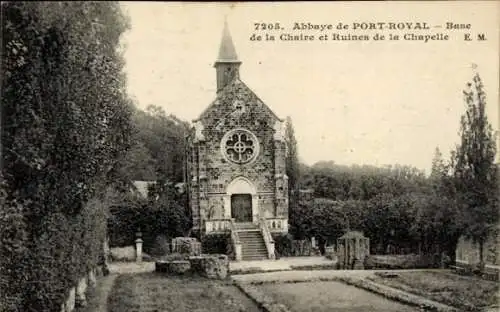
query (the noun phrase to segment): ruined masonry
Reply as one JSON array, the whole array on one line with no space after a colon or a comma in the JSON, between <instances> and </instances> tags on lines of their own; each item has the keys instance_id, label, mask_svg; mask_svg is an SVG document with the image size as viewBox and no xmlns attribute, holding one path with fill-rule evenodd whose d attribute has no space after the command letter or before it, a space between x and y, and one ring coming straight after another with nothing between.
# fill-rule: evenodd
<instances>
[{"instance_id":1,"label":"ruined masonry","mask_svg":"<svg viewBox=\"0 0 500 312\"><path fill-rule=\"evenodd\" d=\"M193 123L193 127L188 137L186 176L189 195L189 203L192 215L194 228L200 235L209 235L230 232L237 259L253 259L274 258L274 245L271 234L288 232L288 185L285 162L286 158L286 146L284 134L284 122L240 79L239 70L241 63L237 56L227 23L225 23L218 58L215 63L217 90L214 100Z\"/></svg>"}]
</instances>

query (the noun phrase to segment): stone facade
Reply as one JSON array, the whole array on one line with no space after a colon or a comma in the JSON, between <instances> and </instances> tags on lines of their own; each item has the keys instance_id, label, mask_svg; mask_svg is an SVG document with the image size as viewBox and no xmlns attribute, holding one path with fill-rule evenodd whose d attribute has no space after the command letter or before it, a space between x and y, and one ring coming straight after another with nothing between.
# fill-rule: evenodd
<instances>
[{"instance_id":1,"label":"stone facade","mask_svg":"<svg viewBox=\"0 0 500 312\"><path fill-rule=\"evenodd\" d=\"M286 152L283 120L277 117L239 77L239 63L226 25L218 59L215 65L218 90L215 99L197 119L193 121L193 128L187 139L187 147L186 182L189 194L189 200L193 221L194 230L203 231L204 221L211 219L224 219L235 218L232 214L232 195L245 194L251 196L251 221L257 223L260 217L271 218L288 218L288 185L285 166Z\"/></svg>"}]
</instances>

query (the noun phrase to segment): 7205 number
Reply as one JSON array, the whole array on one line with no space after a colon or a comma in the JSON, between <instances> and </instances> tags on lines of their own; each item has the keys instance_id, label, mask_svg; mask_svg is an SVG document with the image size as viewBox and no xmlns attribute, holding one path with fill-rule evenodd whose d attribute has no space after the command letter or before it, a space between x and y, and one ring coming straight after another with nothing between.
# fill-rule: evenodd
<instances>
[{"instance_id":1,"label":"7205 number","mask_svg":"<svg viewBox=\"0 0 500 312\"><path fill-rule=\"evenodd\" d=\"M282 29L279 22L278 24L277 22L275 23L254 23L255 31L268 30L278 30Z\"/></svg>"}]
</instances>

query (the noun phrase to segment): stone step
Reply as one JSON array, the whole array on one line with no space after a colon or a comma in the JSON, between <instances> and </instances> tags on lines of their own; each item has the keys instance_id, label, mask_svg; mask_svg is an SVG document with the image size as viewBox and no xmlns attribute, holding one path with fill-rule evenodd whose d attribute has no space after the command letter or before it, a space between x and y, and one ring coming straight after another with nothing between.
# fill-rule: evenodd
<instances>
[{"instance_id":1,"label":"stone step","mask_svg":"<svg viewBox=\"0 0 500 312\"><path fill-rule=\"evenodd\" d=\"M243 256L262 255L267 256L267 251L263 250L261 250L259 251L243 252Z\"/></svg>"},{"instance_id":2,"label":"stone step","mask_svg":"<svg viewBox=\"0 0 500 312\"><path fill-rule=\"evenodd\" d=\"M254 242L252 243L246 243L242 244L242 246L243 248L248 247L266 247L266 245L262 242Z\"/></svg>"},{"instance_id":3,"label":"stone step","mask_svg":"<svg viewBox=\"0 0 500 312\"><path fill-rule=\"evenodd\" d=\"M268 254L266 245L261 232L259 228L252 224L248 224L239 223L237 226L237 233L242 244L242 260L262 260L268 258Z\"/></svg>"},{"instance_id":4,"label":"stone step","mask_svg":"<svg viewBox=\"0 0 500 312\"><path fill-rule=\"evenodd\" d=\"M245 249L245 248L241 250L245 253L258 252L266 252L267 254L267 249L265 248L255 248Z\"/></svg>"},{"instance_id":5,"label":"stone step","mask_svg":"<svg viewBox=\"0 0 500 312\"><path fill-rule=\"evenodd\" d=\"M247 261L262 260L267 260L267 256L258 256L256 257L243 257L243 260Z\"/></svg>"},{"instance_id":6,"label":"stone step","mask_svg":"<svg viewBox=\"0 0 500 312\"><path fill-rule=\"evenodd\" d=\"M247 256L267 256L267 252L250 252L252 253L247 253L243 255L244 257Z\"/></svg>"},{"instance_id":7,"label":"stone step","mask_svg":"<svg viewBox=\"0 0 500 312\"><path fill-rule=\"evenodd\" d=\"M260 248L266 248L266 245L261 243L257 243L253 244L243 244L242 247L243 249Z\"/></svg>"},{"instance_id":8,"label":"stone step","mask_svg":"<svg viewBox=\"0 0 500 312\"><path fill-rule=\"evenodd\" d=\"M238 231L238 235L261 235L261 234L260 230L253 230L249 231Z\"/></svg>"},{"instance_id":9,"label":"stone step","mask_svg":"<svg viewBox=\"0 0 500 312\"><path fill-rule=\"evenodd\" d=\"M243 246L242 249L245 250L267 250L266 246L264 245L255 245L253 246Z\"/></svg>"}]
</instances>

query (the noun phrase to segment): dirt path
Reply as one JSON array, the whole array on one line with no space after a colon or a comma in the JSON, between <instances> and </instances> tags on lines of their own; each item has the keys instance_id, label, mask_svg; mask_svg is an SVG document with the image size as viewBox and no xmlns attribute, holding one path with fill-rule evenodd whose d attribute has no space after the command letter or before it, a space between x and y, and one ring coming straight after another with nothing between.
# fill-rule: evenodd
<instances>
[{"instance_id":1,"label":"dirt path","mask_svg":"<svg viewBox=\"0 0 500 312\"><path fill-rule=\"evenodd\" d=\"M118 274L111 274L106 276L99 279L97 286L93 291L88 298L88 302L86 307L76 311L80 312L107 312L107 300L110 292L113 286L115 280Z\"/></svg>"}]
</instances>

